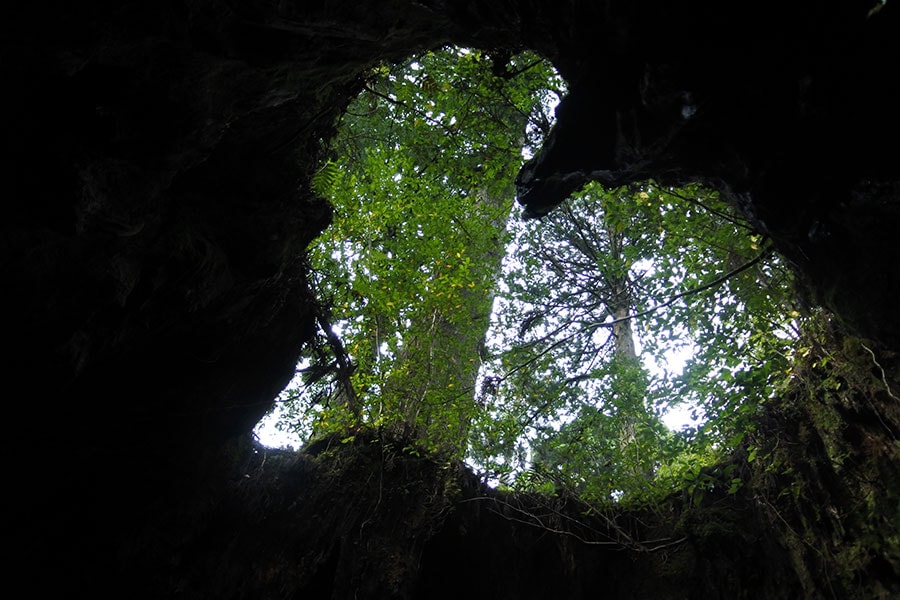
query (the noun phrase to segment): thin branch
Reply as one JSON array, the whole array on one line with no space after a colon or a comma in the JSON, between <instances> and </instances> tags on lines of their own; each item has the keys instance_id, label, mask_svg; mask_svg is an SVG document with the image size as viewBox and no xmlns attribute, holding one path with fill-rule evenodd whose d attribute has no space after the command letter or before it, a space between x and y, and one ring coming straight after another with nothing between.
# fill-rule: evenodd
<instances>
[{"instance_id":1,"label":"thin branch","mask_svg":"<svg viewBox=\"0 0 900 600\"><path fill-rule=\"evenodd\" d=\"M506 520L520 523L541 529L554 534L571 537L586 545L603 546L615 546L640 552L652 552L683 543L687 540L687 536L677 539L665 538L642 541L635 540L619 525L609 518L599 513L596 513L605 523L617 539L613 539L611 535L602 533L584 522L576 519L547 504L542 504L544 508L560 519L571 522L583 528L594 535L609 538L605 540L589 539L571 530L551 526L544 521L542 517L521 507L500 499L483 496L461 501L466 502L482 500L489 501L507 508L522 516L520 518L496 509L488 509ZM658 544L651 547L646 544Z\"/></svg>"},{"instance_id":2,"label":"thin branch","mask_svg":"<svg viewBox=\"0 0 900 600\"><path fill-rule=\"evenodd\" d=\"M752 226L745 222L738 219L733 216L708 206L696 198L687 197L672 190L666 189L663 193L678 198L700 207L706 211L717 216L734 225L748 230L753 232L757 232Z\"/></svg>"},{"instance_id":3,"label":"thin branch","mask_svg":"<svg viewBox=\"0 0 900 600\"><path fill-rule=\"evenodd\" d=\"M458 130L432 117L426 113L388 95L378 91L368 85L364 85L364 90L388 102L405 110L418 115L424 119L445 130L449 135L454 136L458 135Z\"/></svg>"},{"instance_id":4,"label":"thin branch","mask_svg":"<svg viewBox=\"0 0 900 600\"><path fill-rule=\"evenodd\" d=\"M875 353L867 346L861 343L860 345L871 355L873 363L877 366L881 373L882 381L889 396L895 400L900 400L893 394L887 381L884 369L878 362L876 359ZM869 400L870 406L881 424L892 438L896 440L897 439L890 427L885 423L881 416L879 411L875 407L873 403Z\"/></svg>"},{"instance_id":5,"label":"thin branch","mask_svg":"<svg viewBox=\"0 0 900 600\"><path fill-rule=\"evenodd\" d=\"M618 323L648 315L658 310L669 306L682 298L697 294L722 284L737 275L753 267L768 257L771 253L772 249L768 248L751 260L708 283L685 291L674 295L666 301L643 311L636 313L611 321L605 322L602 326L611 326Z\"/></svg>"}]
</instances>

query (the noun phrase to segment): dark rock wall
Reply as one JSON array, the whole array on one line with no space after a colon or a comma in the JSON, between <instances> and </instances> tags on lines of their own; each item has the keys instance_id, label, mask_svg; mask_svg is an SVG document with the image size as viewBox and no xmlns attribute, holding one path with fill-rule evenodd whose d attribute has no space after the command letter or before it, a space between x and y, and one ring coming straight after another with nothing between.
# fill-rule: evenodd
<instances>
[{"instance_id":1,"label":"dark rock wall","mask_svg":"<svg viewBox=\"0 0 900 600\"><path fill-rule=\"evenodd\" d=\"M680 7L663 2L409 1L324 2L96 2L23 4L5 9L0 32L0 71L5 91L0 123L5 158L0 165L5 194L0 267L6 322L7 456L11 463L13 571L30 576L31 585L90 591L100 595L125 584L150 597L204 594L198 579L185 583L166 572L211 560L235 523L215 512L242 497L234 491L247 452L244 437L291 375L301 345L312 332L314 301L307 284L303 250L332 219L328 205L313 196L307 185L339 117L371 65L450 42L487 48L537 49L552 59L572 84L574 109L564 119L580 132L573 143L558 142L527 185L568 173L619 182L651 176L673 183L699 179L718 186L740 204L806 277L815 300L828 304L859 333L896 349L900 325L893 303L899 280L894 249L900 175L893 145L898 137L894 1L868 19L869 5L762 2L741 5L697 0ZM556 201L537 193L536 205Z\"/></svg>"},{"instance_id":2,"label":"dark rock wall","mask_svg":"<svg viewBox=\"0 0 900 600\"><path fill-rule=\"evenodd\" d=\"M604 23L602 13L573 15L573 22L604 24L567 29L567 36L557 41L558 64L573 92L558 110L559 122L544 149L520 175L520 197L534 215L541 213L589 178L616 185L649 177L665 182L702 181L729 194L809 279L818 301L834 308L860 332L894 345L900 331L889 306L898 291L895 255L885 237L897 222L896 154L881 144L900 135L900 117L891 107L899 95L888 64L896 54L896 7L890 5L866 19L867 7L848 2L838 5L748 3L740 6L700 2L684 5L611 7ZM879 280L877 293L866 281Z\"/></svg>"}]
</instances>

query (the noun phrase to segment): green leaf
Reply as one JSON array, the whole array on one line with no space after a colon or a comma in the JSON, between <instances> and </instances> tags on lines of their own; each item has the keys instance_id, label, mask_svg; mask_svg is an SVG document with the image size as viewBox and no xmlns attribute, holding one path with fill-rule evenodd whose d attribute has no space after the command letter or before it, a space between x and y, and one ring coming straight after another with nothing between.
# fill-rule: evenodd
<instances>
[{"instance_id":1,"label":"green leaf","mask_svg":"<svg viewBox=\"0 0 900 600\"><path fill-rule=\"evenodd\" d=\"M311 180L311 187L316 194L322 197L329 198L333 193L341 173L340 165L336 162L328 161L315 173Z\"/></svg>"}]
</instances>

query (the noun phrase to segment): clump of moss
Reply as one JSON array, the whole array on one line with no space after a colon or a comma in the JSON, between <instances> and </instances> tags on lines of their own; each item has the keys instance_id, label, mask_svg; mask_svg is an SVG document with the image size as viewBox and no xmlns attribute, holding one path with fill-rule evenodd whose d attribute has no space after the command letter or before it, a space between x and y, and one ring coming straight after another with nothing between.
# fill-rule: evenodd
<instances>
[{"instance_id":1,"label":"clump of moss","mask_svg":"<svg viewBox=\"0 0 900 600\"><path fill-rule=\"evenodd\" d=\"M752 484L756 498L791 555L795 569L809 597L888 598L900 595L900 545L900 442L900 403L895 395L900 367L897 355L871 341L843 334L824 314L812 321L799 345L791 379L780 398L770 403L755 441L761 446Z\"/></svg>"}]
</instances>

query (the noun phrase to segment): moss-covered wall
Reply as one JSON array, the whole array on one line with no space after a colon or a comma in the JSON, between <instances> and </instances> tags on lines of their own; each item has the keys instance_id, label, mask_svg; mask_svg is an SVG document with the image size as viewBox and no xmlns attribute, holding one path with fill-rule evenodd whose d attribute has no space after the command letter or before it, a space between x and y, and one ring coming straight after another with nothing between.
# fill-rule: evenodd
<instances>
[{"instance_id":1,"label":"moss-covered wall","mask_svg":"<svg viewBox=\"0 0 900 600\"><path fill-rule=\"evenodd\" d=\"M798 363L783 394L770 403L755 436L759 446L751 486L755 499L791 557L792 564L809 597L868 598L892 598L900 594L900 529L900 403L894 392L898 379L898 358L895 352L881 348L870 340L835 331L834 319L823 317L800 342Z\"/></svg>"}]
</instances>

